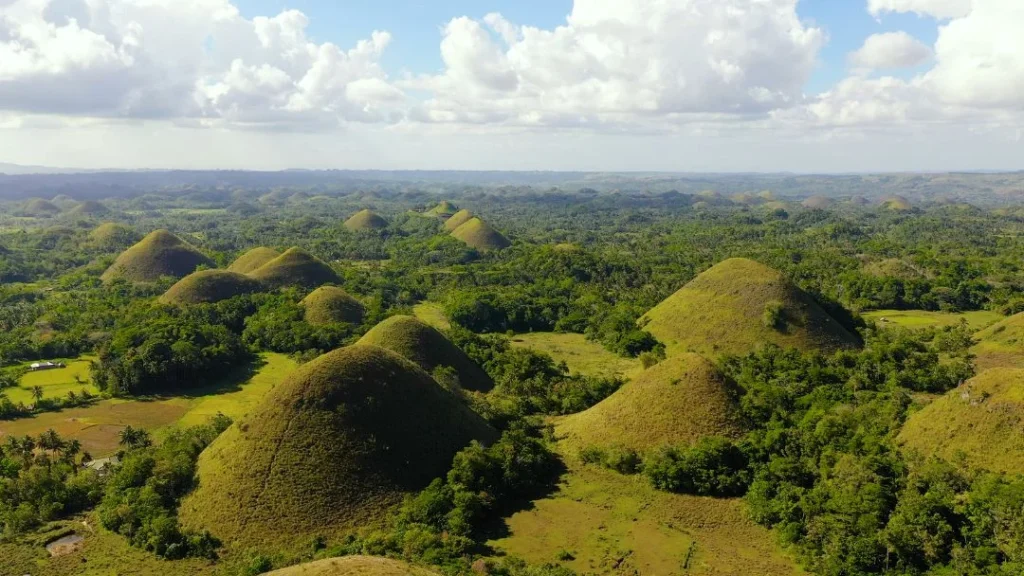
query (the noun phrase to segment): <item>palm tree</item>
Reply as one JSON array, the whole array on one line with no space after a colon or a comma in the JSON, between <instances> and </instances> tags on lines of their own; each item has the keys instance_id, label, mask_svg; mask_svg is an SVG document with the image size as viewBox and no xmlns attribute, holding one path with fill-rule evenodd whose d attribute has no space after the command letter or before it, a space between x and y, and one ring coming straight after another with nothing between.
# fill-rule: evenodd
<instances>
[{"instance_id":1,"label":"palm tree","mask_svg":"<svg viewBox=\"0 0 1024 576\"><path fill-rule=\"evenodd\" d=\"M31 389L32 395L36 403L42 400L44 393L43 387L37 385Z\"/></svg>"},{"instance_id":2,"label":"palm tree","mask_svg":"<svg viewBox=\"0 0 1024 576\"><path fill-rule=\"evenodd\" d=\"M64 442L56 431L52 429L49 429L40 435L38 444L40 448L48 452L55 453L63 448L65 444Z\"/></svg>"},{"instance_id":3,"label":"palm tree","mask_svg":"<svg viewBox=\"0 0 1024 576\"><path fill-rule=\"evenodd\" d=\"M65 461L69 463L74 463L76 457L81 451L82 445L77 439L73 439L63 445L62 456Z\"/></svg>"},{"instance_id":4,"label":"palm tree","mask_svg":"<svg viewBox=\"0 0 1024 576\"><path fill-rule=\"evenodd\" d=\"M133 449L146 447L151 445L151 441L147 430L133 428L129 425L124 428L120 434L120 445Z\"/></svg>"},{"instance_id":5,"label":"palm tree","mask_svg":"<svg viewBox=\"0 0 1024 576\"><path fill-rule=\"evenodd\" d=\"M73 390L68 390L67 395L68 403L71 405L75 405L77 401L78 398L76 394Z\"/></svg>"}]
</instances>

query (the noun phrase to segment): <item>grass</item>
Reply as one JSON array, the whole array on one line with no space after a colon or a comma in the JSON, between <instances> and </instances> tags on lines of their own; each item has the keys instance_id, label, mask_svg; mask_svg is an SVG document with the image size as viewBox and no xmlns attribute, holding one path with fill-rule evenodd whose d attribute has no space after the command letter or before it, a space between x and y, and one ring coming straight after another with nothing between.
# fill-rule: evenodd
<instances>
[{"instance_id":1,"label":"grass","mask_svg":"<svg viewBox=\"0 0 1024 576\"><path fill-rule=\"evenodd\" d=\"M301 249L293 247L250 273L251 277L273 288L278 288L288 286L301 286L311 288L330 283L340 283L341 279L338 275L329 265Z\"/></svg>"},{"instance_id":2,"label":"grass","mask_svg":"<svg viewBox=\"0 0 1024 576\"><path fill-rule=\"evenodd\" d=\"M901 196L893 196L887 198L882 201L881 206L885 209L893 211L908 211L913 209L913 206L909 200Z\"/></svg>"},{"instance_id":3,"label":"grass","mask_svg":"<svg viewBox=\"0 0 1024 576\"><path fill-rule=\"evenodd\" d=\"M961 319L966 320L971 330L980 330L1004 318L1000 313L989 311L974 311L958 313L916 310L875 310L862 313L864 319L876 322L881 326L892 326L911 329L938 328L958 325Z\"/></svg>"},{"instance_id":4,"label":"grass","mask_svg":"<svg viewBox=\"0 0 1024 576\"><path fill-rule=\"evenodd\" d=\"M304 298L301 302L305 309L304 317L309 324L320 325L335 323L342 323L361 324L365 315L365 307L361 302L339 287L325 286L314 291Z\"/></svg>"},{"instance_id":5,"label":"grass","mask_svg":"<svg viewBox=\"0 0 1024 576\"><path fill-rule=\"evenodd\" d=\"M228 268L229 271L245 274L249 274L263 265L280 256L280 253L273 249L265 247L256 247L239 256Z\"/></svg>"},{"instance_id":6,"label":"grass","mask_svg":"<svg viewBox=\"0 0 1024 576\"><path fill-rule=\"evenodd\" d=\"M427 215L449 218L459 210L458 206L446 200L447 201L443 201L433 208L426 212Z\"/></svg>"},{"instance_id":7,"label":"grass","mask_svg":"<svg viewBox=\"0 0 1024 576\"><path fill-rule=\"evenodd\" d=\"M649 451L665 445L691 444L706 436L735 437L743 431L731 389L724 377L710 362L695 354L683 354L668 359L642 372L605 400L585 411L562 419L555 429L559 436L565 438L566 445L574 448L623 446L639 451Z\"/></svg>"},{"instance_id":8,"label":"grass","mask_svg":"<svg viewBox=\"0 0 1024 576\"><path fill-rule=\"evenodd\" d=\"M124 225L111 222L107 222L100 225L89 233L89 237L90 241L97 246L108 249L123 249L128 247L140 240L140 235L133 229Z\"/></svg>"},{"instance_id":9,"label":"grass","mask_svg":"<svg viewBox=\"0 0 1024 576\"><path fill-rule=\"evenodd\" d=\"M259 292L263 287L260 282L243 274L224 270L211 269L192 273L171 286L160 298L161 303L183 305L216 302L241 295Z\"/></svg>"},{"instance_id":10,"label":"grass","mask_svg":"<svg viewBox=\"0 0 1024 576\"><path fill-rule=\"evenodd\" d=\"M808 295L791 283L777 271L749 259L733 258L713 266L645 314L640 320L645 329L666 345L668 353L695 352L711 358L724 354L746 354L768 342L784 348L797 348L801 350L831 350L859 345L858 339L832 318ZM777 309L778 322L769 323L764 320L768 307Z\"/></svg>"},{"instance_id":11,"label":"grass","mask_svg":"<svg viewBox=\"0 0 1024 576\"><path fill-rule=\"evenodd\" d=\"M84 356L78 359L66 361L66 368L61 368L25 373L21 378L17 387L1 390L12 402L17 403L21 402L27 405L35 403L31 390L36 386L43 388L43 398L64 398L70 390L78 394L83 388L94 394L99 394L99 390L91 383L89 368L92 357ZM76 382L76 376L83 382Z\"/></svg>"},{"instance_id":12,"label":"grass","mask_svg":"<svg viewBox=\"0 0 1024 576\"><path fill-rule=\"evenodd\" d=\"M639 477L624 476L614 472L580 464L576 458L566 456L569 469L555 494L534 502L532 509L516 513L505 521L506 533L488 542L497 551L518 556L534 564L558 563L587 575L664 574L784 576L803 574L792 559L777 550L771 533L747 520L741 500L686 496L657 491Z\"/></svg>"},{"instance_id":13,"label":"grass","mask_svg":"<svg viewBox=\"0 0 1024 576\"><path fill-rule=\"evenodd\" d=\"M926 406L908 418L898 438L904 448L928 455L937 455L948 460L963 458L971 465L1006 474L1024 474L1024 369L994 368L984 372Z\"/></svg>"},{"instance_id":14,"label":"grass","mask_svg":"<svg viewBox=\"0 0 1024 576\"><path fill-rule=\"evenodd\" d=\"M511 243L506 237L478 217L473 217L453 230L450 235L475 249L483 252L502 249L508 247Z\"/></svg>"},{"instance_id":15,"label":"grass","mask_svg":"<svg viewBox=\"0 0 1024 576\"><path fill-rule=\"evenodd\" d=\"M270 572L267 576L437 576L434 572L396 560L376 557L362 556L348 556L348 557L328 559L294 566Z\"/></svg>"},{"instance_id":16,"label":"grass","mask_svg":"<svg viewBox=\"0 0 1024 576\"><path fill-rule=\"evenodd\" d=\"M359 340L359 344L377 346L387 349L411 361L431 375L438 367L448 367L454 369L460 385L463 389L480 392L487 392L495 386L493 380L461 350L436 329L415 317L398 315L391 317L383 321L369 331Z\"/></svg>"},{"instance_id":17,"label":"grass","mask_svg":"<svg viewBox=\"0 0 1024 576\"><path fill-rule=\"evenodd\" d=\"M473 214L468 210L462 209L452 215L445 221L444 226L446 230L450 232L453 231L470 220L474 218Z\"/></svg>"},{"instance_id":18,"label":"grass","mask_svg":"<svg viewBox=\"0 0 1024 576\"><path fill-rule=\"evenodd\" d=\"M268 353L261 356L262 364L257 372L232 391L224 392L214 388L207 394L197 395L191 402L188 410L175 424L182 426L192 426L205 424L210 418L219 412L236 420L241 418L257 407L264 397L293 371L297 368L297 362L282 354Z\"/></svg>"},{"instance_id":19,"label":"grass","mask_svg":"<svg viewBox=\"0 0 1024 576\"><path fill-rule=\"evenodd\" d=\"M451 324L445 313L442 305L430 302L422 302L413 306L413 312L414 316L429 325L439 330L447 330L451 328Z\"/></svg>"},{"instance_id":20,"label":"grass","mask_svg":"<svg viewBox=\"0 0 1024 576\"><path fill-rule=\"evenodd\" d=\"M382 229L387 227L388 223L385 219L369 209L365 209L356 213L343 223L345 228L354 232L376 230Z\"/></svg>"},{"instance_id":21,"label":"grass","mask_svg":"<svg viewBox=\"0 0 1024 576\"><path fill-rule=\"evenodd\" d=\"M133 282L153 282L164 276L181 278L195 271L200 265L213 266L214 262L193 247L166 230L156 230L121 254L101 277L106 281L121 277Z\"/></svg>"},{"instance_id":22,"label":"grass","mask_svg":"<svg viewBox=\"0 0 1024 576\"><path fill-rule=\"evenodd\" d=\"M105 205L100 202L93 200L88 200L74 206L70 211L70 214L84 216L101 216L109 213L110 211Z\"/></svg>"},{"instance_id":23,"label":"grass","mask_svg":"<svg viewBox=\"0 0 1024 576\"><path fill-rule=\"evenodd\" d=\"M183 502L179 514L186 527L208 529L231 548L254 547L278 551L307 545L313 536L338 537L354 529L379 524L406 494L417 491L448 471L454 454L474 439L491 441L497 434L476 414L412 363L380 347L350 346L324 355L304 365L271 390L258 407L228 429L200 457L198 465L199 487Z\"/></svg>"},{"instance_id":24,"label":"grass","mask_svg":"<svg viewBox=\"0 0 1024 576\"><path fill-rule=\"evenodd\" d=\"M511 339L513 346L527 348L550 355L556 362L564 361L572 373L593 376L623 376L629 378L643 370L638 359L622 357L607 350L601 344L587 339L584 335L571 333L534 332L518 334Z\"/></svg>"},{"instance_id":25,"label":"grass","mask_svg":"<svg viewBox=\"0 0 1024 576\"><path fill-rule=\"evenodd\" d=\"M971 350L976 356L976 367L979 372L990 368L1003 367L1024 367L1024 314L1018 314L1008 318L1004 318L974 335L977 343Z\"/></svg>"},{"instance_id":26,"label":"grass","mask_svg":"<svg viewBox=\"0 0 1024 576\"><path fill-rule=\"evenodd\" d=\"M904 280L914 280L926 278L927 274L912 263L903 259L895 258L890 258L869 263L864 268L865 272L877 277L887 278L896 278Z\"/></svg>"}]
</instances>

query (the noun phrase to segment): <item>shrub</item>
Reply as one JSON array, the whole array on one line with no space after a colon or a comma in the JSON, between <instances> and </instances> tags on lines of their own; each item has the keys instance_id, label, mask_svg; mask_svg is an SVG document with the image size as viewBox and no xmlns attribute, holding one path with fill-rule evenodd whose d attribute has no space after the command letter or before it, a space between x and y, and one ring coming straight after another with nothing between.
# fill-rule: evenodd
<instances>
[{"instance_id":1,"label":"shrub","mask_svg":"<svg viewBox=\"0 0 1024 576\"><path fill-rule=\"evenodd\" d=\"M738 496L744 494L750 483L748 458L743 449L726 438L712 437L703 439L691 448L665 448L646 460L643 467L644 473L656 488L668 491L697 495L716 496Z\"/></svg>"}]
</instances>

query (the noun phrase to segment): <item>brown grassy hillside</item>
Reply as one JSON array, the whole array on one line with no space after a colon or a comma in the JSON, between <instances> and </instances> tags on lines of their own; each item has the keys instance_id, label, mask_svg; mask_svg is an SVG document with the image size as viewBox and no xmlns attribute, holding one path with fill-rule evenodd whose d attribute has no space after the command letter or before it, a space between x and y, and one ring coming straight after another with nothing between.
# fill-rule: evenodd
<instances>
[{"instance_id":1,"label":"brown grassy hillside","mask_svg":"<svg viewBox=\"0 0 1024 576\"><path fill-rule=\"evenodd\" d=\"M164 276L181 278L195 271L197 267L203 265L212 267L214 263L197 249L166 230L161 229L152 232L120 255L101 277L105 281L121 278L134 282L153 282Z\"/></svg>"}]
</instances>

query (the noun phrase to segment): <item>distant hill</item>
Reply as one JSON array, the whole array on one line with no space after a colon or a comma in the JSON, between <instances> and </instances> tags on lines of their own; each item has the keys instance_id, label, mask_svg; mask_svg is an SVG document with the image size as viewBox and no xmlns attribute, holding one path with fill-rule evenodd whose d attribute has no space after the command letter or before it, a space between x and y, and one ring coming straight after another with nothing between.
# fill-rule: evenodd
<instances>
[{"instance_id":1,"label":"distant hill","mask_svg":"<svg viewBox=\"0 0 1024 576\"><path fill-rule=\"evenodd\" d=\"M453 231L473 218L473 214L469 210L463 209L457 212L445 221L444 226L446 230L450 232Z\"/></svg>"},{"instance_id":2,"label":"distant hill","mask_svg":"<svg viewBox=\"0 0 1024 576\"><path fill-rule=\"evenodd\" d=\"M436 573L398 560L385 558L365 556L345 556L345 557L326 559L298 565L270 572L265 576L440 576Z\"/></svg>"},{"instance_id":3,"label":"distant hill","mask_svg":"<svg viewBox=\"0 0 1024 576\"><path fill-rule=\"evenodd\" d=\"M139 241L142 237L137 231L125 225L109 222L100 225L89 233L89 239L94 245L106 249L124 249Z\"/></svg>"},{"instance_id":4,"label":"distant hill","mask_svg":"<svg viewBox=\"0 0 1024 576\"><path fill-rule=\"evenodd\" d=\"M345 221L344 225L346 229L356 232L361 231L378 230L388 227L388 222L383 218L369 209L365 209L358 212Z\"/></svg>"},{"instance_id":5,"label":"distant hill","mask_svg":"<svg viewBox=\"0 0 1024 576\"><path fill-rule=\"evenodd\" d=\"M73 207L69 212L70 214L78 216L89 216L91 217L102 216L110 213L110 210L103 204L97 201L91 200L87 200Z\"/></svg>"},{"instance_id":6,"label":"distant hill","mask_svg":"<svg viewBox=\"0 0 1024 576\"><path fill-rule=\"evenodd\" d=\"M904 280L911 280L924 279L926 276L918 267L903 259L891 258L869 263L865 266L864 271L869 274L879 277L885 277L898 278Z\"/></svg>"},{"instance_id":7,"label":"distant hill","mask_svg":"<svg viewBox=\"0 0 1024 576\"><path fill-rule=\"evenodd\" d=\"M900 196L891 196L882 200L881 205L885 209L893 211L909 211L913 209L912 203L904 197Z\"/></svg>"},{"instance_id":8,"label":"distant hill","mask_svg":"<svg viewBox=\"0 0 1024 576\"><path fill-rule=\"evenodd\" d=\"M345 323L358 324L362 323L365 312L365 307L361 302L340 288L332 286L324 286L315 290L300 302L305 310L305 320L312 325L319 325L335 323Z\"/></svg>"},{"instance_id":9,"label":"distant hill","mask_svg":"<svg viewBox=\"0 0 1024 576\"><path fill-rule=\"evenodd\" d=\"M335 271L327 264L303 250L293 247L282 254L251 272L250 276L273 288L279 288L287 286L298 286L311 288L330 283L340 283L341 279Z\"/></svg>"},{"instance_id":10,"label":"distant hill","mask_svg":"<svg viewBox=\"0 0 1024 576\"><path fill-rule=\"evenodd\" d=\"M827 209L832 206L833 202L830 198L824 196L816 195L817 196L812 196L806 199L801 203L804 208L813 209Z\"/></svg>"},{"instance_id":11,"label":"distant hill","mask_svg":"<svg viewBox=\"0 0 1024 576\"><path fill-rule=\"evenodd\" d=\"M280 256L280 253L273 249L265 247L256 247L239 256L228 268L229 271L247 274L257 269L263 265Z\"/></svg>"},{"instance_id":12,"label":"distant hill","mask_svg":"<svg viewBox=\"0 0 1024 576\"><path fill-rule=\"evenodd\" d=\"M163 229L152 232L120 255L101 277L105 282L119 277L134 282L153 282L164 276L180 278L192 273L200 266L214 266L213 261L192 246L168 231Z\"/></svg>"},{"instance_id":13,"label":"distant hill","mask_svg":"<svg viewBox=\"0 0 1024 576\"><path fill-rule=\"evenodd\" d=\"M379 346L397 353L432 374L435 369L442 366L454 369L461 387L467 390L486 392L494 387L494 381L459 348L450 341L440 332L417 318L410 316L394 316L383 321L369 331L359 340L359 344Z\"/></svg>"},{"instance_id":14,"label":"distant hill","mask_svg":"<svg viewBox=\"0 0 1024 576\"><path fill-rule=\"evenodd\" d=\"M475 249L484 252L494 250L499 250L508 247L511 243L506 237L478 217L473 217L453 230L450 235Z\"/></svg>"},{"instance_id":15,"label":"distant hill","mask_svg":"<svg viewBox=\"0 0 1024 576\"><path fill-rule=\"evenodd\" d=\"M768 342L784 348L792 347L804 350L831 350L859 345L859 340L836 321L809 296L774 269L749 259L735 258L721 262L703 273L641 317L640 324L666 346L670 353L690 351L712 357L724 354L746 354ZM768 322L769 309L775 309L775 322Z\"/></svg>"},{"instance_id":16,"label":"distant hill","mask_svg":"<svg viewBox=\"0 0 1024 576\"><path fill-rule=\"evenodd\" d=\"M583 412L566 417L557 429L559 434L567 436L570 442L581 447L595 446L600 447L623 446L639 451L647 451L667 445L691 444L707 436L737 437L744 431L733 391L723 375L707 360L697 354L683 354L669 358L642 372L605 400Z\"/></svg>"},{"instance_id":17,"label":"distant hill","mask_svg":"<svg viewBox=\"0 0 1024 576\"><path fill-rule=\"evenodd\" d=\"M22 208L22 212L27 215L37 217L48 217L61 213L61 208L47 200L37 198L28 201Z\"/></svg>"},{"instance_id":18,"label":"distant hill","mask_svg":"<svg viewBox=\"0 0 1024 576\"><path fill-rule=\"evenodd\" d=\"M242 549L253 546L306 547L314 535L334 537L360 527L378 526L406 495L420 490L449 470L454 454L474 440L492 442L498 434L484 421L418 367L393 352L370 346L349 346L324 355L304 365L271 390L259 406L224 432L198 459L198 487L182 504L179 514L185 528L207 529L230 545Z\"/></svg>"},{"instance_id":19,"label":"distant hill","mask_svg":"<svg viewBox=\"0 0 1024 576\"><path fill-rule=\"evenodd\" d=\"M994 368L983 372L910 416L897 438L905 448L917 451L926 456L936 455L948 460L955 460L962 453L969 463L989 470L1013 475L1024 474L1024 369Z\"/></svg>"},{"instance_id":20,"label":"distant hill","mask_svg":"<svg viewBox=\"0 0 1024 576\"><path fill-rule=\"evenodd\" d=\"M1020 313L1003 320L977 333L974 337L977 343L970 351L976 356L975 364L979 373L990 368L1007 367L1024 368L1024 313Z\"/></svg>"},{"instance_id":21,"label":"distant hill","mask_svg":"<svg viewBox=\"0 0 1024 576\"><path fill-rule=\"evenodd\" d=\"M160 299L161 303L182 305L217 302L241 295L250 294L261 291L263 287L261 283L245 275L231 271L211 269L193 273L181 279L163 294Z\"/></svg>"},{"instance_id":22,"label":"distant hill","mask_svg":"<svg viewBox=\"0 0 1024 576\"><path fill-rule=\"evenodd\" d=\"M446 219L450 218L453 215L459 210L458 206L453 203L446 200L442 202L430 210L425 213L429 215L440 217Z\"/></svg>"}]
</instances>

